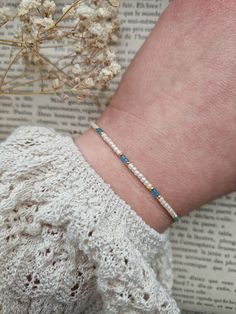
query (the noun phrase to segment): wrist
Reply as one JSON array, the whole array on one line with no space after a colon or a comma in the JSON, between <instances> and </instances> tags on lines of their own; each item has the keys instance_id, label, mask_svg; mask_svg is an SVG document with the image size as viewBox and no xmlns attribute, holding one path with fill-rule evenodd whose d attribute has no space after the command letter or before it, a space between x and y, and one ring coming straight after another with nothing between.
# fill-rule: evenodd
<instances>
[{"instance_id":1,"label":"wrist","mask_svg":"<svg viewBox=\"0 0 236 314\"><path fill-rule=\"evenodd\" d=\"M167 115L158 115L155 108L149 107L155 119L155 124L150 123L146 119L140 119L139 115L135 116L129 111L125 111L116 106L109 105L107 109L96 122L137 168L160 192L180 217L188 214L191 210L200 206L215 198L231 191L235 188L235 184L228 172L234 170L225 168L230 166L226 160L219 158L218 149L211 140L210 134L202 132L199 127L198 139L196 137L196 123L192 128L188 126L188 134L185 134L186 130L185 125L178 120L182 115L176 116L173 110L166 109ZM163 232L173 221L171 217L151 195L139 180L120 162L115 154L93 129L89 129L74 141L90 164L105 181L110 184L114 191L129 204L136 213L141 216L146 223L159 232ZM182 103L183 111L187 116L189 111L193 119L193 112L186 109ZM200 137L201 133L204 138Z\"/></svg>"}]
</instances>

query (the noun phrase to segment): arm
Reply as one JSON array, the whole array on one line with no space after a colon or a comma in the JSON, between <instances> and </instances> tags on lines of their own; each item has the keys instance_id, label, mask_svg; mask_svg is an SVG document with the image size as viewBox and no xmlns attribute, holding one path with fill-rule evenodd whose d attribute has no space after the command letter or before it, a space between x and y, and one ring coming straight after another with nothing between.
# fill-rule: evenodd
<instances>
[{"instance_id":1,"label":"arm","mask_svg":"<svg viewBox=\"0 0 236 314\"><path fill-rule=\"evenodd\" d=\"M177 212L181 216L211 200L236 189L236 162L235 158L236 118L236 91L235 87L236 71L235 45L236 39L236 5L234 1L186 1L176 0L168 7L131 64L109 106L98 120L99 124L137 167L160 191ZM170 217L152 197L138 180L123 166L105 143L90 129L76 140L77 145L94 168L133 209L152 227L161 233L173 222ZM93 153L96 146L96 154Z\"/></svg>"}]
</instances>

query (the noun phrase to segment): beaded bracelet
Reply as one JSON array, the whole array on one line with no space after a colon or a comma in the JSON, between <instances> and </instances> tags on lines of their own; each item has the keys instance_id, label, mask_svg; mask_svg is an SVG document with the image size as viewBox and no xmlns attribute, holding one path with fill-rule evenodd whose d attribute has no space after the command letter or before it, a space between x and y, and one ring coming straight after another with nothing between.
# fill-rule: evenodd
<instances>
[{"instance_id":1,"label":"beaded bracelet","mask_svg":"<svg viewBox=\"0 0 236 314\"><path fill-rule=\"evenodd\" d=\"M168 212L175 222L179 222L181 217L177 215L173 209L167 202L157 189L154 187L152 185L143 175L129 160L113 142L105 132L96 123L92 122L91 121L91 126L102 138L111 148L119 157L123 164L127 165L127 166L133 173L143 184L151 193L151 194L155 199L159 201L163 208Z\"/></svg>"}]
</instances>

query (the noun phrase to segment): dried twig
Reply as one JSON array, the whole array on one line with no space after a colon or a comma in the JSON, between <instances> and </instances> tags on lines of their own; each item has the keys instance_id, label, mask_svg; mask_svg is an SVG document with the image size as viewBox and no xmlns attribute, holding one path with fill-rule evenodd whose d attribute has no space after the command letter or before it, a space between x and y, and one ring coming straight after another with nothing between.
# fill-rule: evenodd
<instances>
[{"instance_id":1,"label":"dried twig","mask_svg":"<svg viewBox=\"0 0 236 314\"><path fill-rule=\"evenodd\" d=\"M64 7L60 16L56 15L56 5L54 1L48 0L22 0L16 13L6 7L0 8L0 31L9 24L14 23L17 27L13 38L0 38L0 47L8 46L14 53L3 73L0 73L0 95L32 95L39 94L43 95L52 94L76 94L79 99L83 99L84 91L96 88L101 89L120 72L120 67L116 61L116 55L111 49L111 44L116 36L118 22L117 17L119 0L86 0L77 0ZM22 74L18 75L21 68Z\"/></svg>"}]
</instances>

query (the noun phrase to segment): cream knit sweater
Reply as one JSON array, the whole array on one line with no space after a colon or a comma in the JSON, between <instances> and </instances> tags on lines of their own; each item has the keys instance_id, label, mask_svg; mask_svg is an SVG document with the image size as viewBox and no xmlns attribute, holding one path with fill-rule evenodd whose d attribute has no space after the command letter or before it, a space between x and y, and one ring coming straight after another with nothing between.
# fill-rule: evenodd
<instances>
[{"instance_id":1,"label":"cream knit sweater","mask_svg":"<svg viewBox=\"0 0 236 314\"><path fill-rule=\"evenodd\" d=\"M3 308L3 314L36 314L63 313L70 314L155 313L180 313L175 301L171 295L172 280L171 253L168 231L161 235L153 229L122 199L110 187L87 162L70 136L60 134L53 129L41 126L22 126L15 129L5 141L0 144L0 302Z\"/></svg>"}]
</instances>

